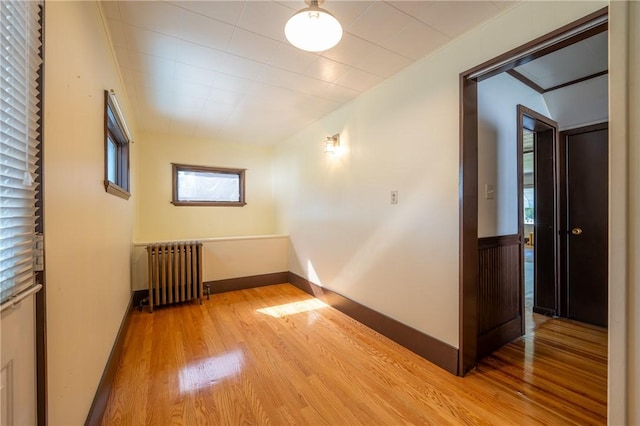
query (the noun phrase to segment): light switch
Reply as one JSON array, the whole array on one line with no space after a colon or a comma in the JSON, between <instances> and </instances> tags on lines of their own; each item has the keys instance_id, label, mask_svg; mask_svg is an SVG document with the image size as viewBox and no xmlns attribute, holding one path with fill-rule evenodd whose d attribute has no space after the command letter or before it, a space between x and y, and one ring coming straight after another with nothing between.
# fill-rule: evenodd
<instances>
[{"instance_id":1,"label":"light switch","mask_svg":"<svg viewBox=\"0 0 640 426\"><path fill-rule=\"evenodd\" d=\"M485 185L485 199L494 199L495 193L495 189L494 185L486 184Z\"/></svg>"},{"instance_id":2,"label":"light switch","mask_svg":"<svg viewBox=\"0 0 640 426\"><path fill-rule=\"evenodd\" d=\"M392 190L391 192L391 196L390 198L391 204L398 204L398 191L396 190Z\"/></svg>"}]
</instances>

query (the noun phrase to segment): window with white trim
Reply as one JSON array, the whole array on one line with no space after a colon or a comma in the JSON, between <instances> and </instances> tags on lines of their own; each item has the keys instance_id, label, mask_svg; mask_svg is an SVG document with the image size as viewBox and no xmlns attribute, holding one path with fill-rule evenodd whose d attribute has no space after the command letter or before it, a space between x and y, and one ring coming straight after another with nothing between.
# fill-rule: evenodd
<instances>
[{"instance_id":1,"label":"window with white trim","mask_svg":"<svg viewBox=\"0 0 640 426\"><path fill-rule=\"evenodd\" d=\"M0 1L0 104L0 302L5 306L5 302L14 297L18 297L35 285L34 260L37 216L39 210L36 204L39 187L38 168L41 113L40 109L39 76L41 64L41 45L40 2L30 1Z\"/></svg>"}]
</instances>

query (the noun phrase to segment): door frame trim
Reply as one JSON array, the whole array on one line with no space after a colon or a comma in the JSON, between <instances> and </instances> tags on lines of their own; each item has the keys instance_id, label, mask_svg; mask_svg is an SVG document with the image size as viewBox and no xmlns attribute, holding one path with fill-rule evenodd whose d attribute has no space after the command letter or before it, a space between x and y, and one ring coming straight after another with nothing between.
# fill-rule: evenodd
<instances>
[{"instance_id":1,"label":"door frame trim","mask_svg":"<svg viewBox=\"0 0 640 426\"><path fill-rule=\"evenodd\" d=\"M41 271L36 272L36 282L42 284L42 288L35 296L35 323L36 357L35 363L36 371L36 420L38 426L48 426L48 381L47 326L47 289L45 268ZM46 64L44 60L46 49L45 31L46 5L44 0L40 7L40 22L41 26L40 33L40 55L43 59L38 72L38 82L40 114L39 118L40 130L38 137L40 144L39 159L37 163L38 171L36 180L40 186L36 202L39 213L36 222L36 232L41 234L45 232L44 222L45 210L44 206L45 186L45 166L44 162L45 154L44 126L45 122L44 102L45 98L45 86L44 77Z\"/></svg>"},{"instance_id":2,"label":"door frame trim","mask_svg":"<svg viewBox=\"0 0 640 426\"><path fill-rule=\"evenodd\" d=\"M518 129L517 133L518 169L518 219L519 233L524 240L523 183L523 128L535 132L553 130L552 146L553 158L553 234L555 235L554 248L554 292L555 306L554 310L533 306L534 312L550 316L556 315L558 311L560 288L559 281L560 265L560 251L558 233L559 227L559 194L559 163L560 159L558 149L559 127L556 121L523 105L517 105L517 111ZM522 297L524 302L524 246L522 246L522 262L521 277L523 285ZM534 147L534 164L537 164L536 149ZM534 296L537 290L534 277ZM535 193L535 200L539 199L536 188ZM534 165L534 182L537 180ZM522 313L524 319L525 311L523 303ZM534 255L534 272L535 268L535 253ZM537 146L537 138L534 146ZM536 246L534 242L534 251Z\"/></svg>"},{"instance_id":3,"label":"door frame trim","mask_svg":"<svg viewBox=\"0 0 640 426\"><path fill-rule=\"evenodd\" d=\"M458 375L463 376L476 365L477 357L477 320L478 244L477 231L478 225L477 210L478 185L477 170L478 151L477 142L478 135L477 124L477 83L489 77L496 72L496 66L503 72L534 58L532 55L543 50L547 53L552 53L546 50L552 48L556 50L608 29L608 19L602 24L602 17L608 17L608 6L483 63L464 72L459 75L460 86L460 136L459 149L460 153L459 180L459 338L459 356ZM547 43L593 22L593 31L579 32L551 46Z\"/></svg>"}]
</instances>

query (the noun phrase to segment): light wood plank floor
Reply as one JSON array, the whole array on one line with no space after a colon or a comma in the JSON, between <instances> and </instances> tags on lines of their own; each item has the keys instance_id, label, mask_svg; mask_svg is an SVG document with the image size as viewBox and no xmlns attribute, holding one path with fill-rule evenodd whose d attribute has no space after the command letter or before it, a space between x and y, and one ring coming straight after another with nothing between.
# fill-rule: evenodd
<instances>
[{"instance_id":1,"label":"light wood plank floor","mask_svg":"<svg viewBox=\"0 0 640 426\"><path fill-rule=\"evenodd\" d=\"M214 295L202 305L194 304L134 313L126 340L122 361L119 367L103 421L104 425L181 425L298 424L302 425L491 424L606 424L606 371L607 337L606 330L561 320L551 320L544 323L531 334L510 344L484 360L465 379L456 377L292 286L285 284Z\"/></svg>"}]
</instances>

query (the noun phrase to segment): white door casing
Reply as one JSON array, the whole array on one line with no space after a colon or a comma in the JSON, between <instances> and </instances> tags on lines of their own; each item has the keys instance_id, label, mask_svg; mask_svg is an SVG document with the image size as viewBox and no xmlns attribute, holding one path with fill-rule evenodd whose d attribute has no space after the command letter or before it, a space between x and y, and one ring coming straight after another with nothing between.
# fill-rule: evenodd
<instances>
[{"instance_id":1,"label":"white door casing","mask_svg":"<svg viewBox=\"0 0 640 426\"><path fill-rule=\"evenodd\" d=\"M14 306L4 310L1 314L0 321L0 376L1 380L0 399L0 426L36 425L36 356L35 333L35 295L30 295Z\"/></svg>"}]
</instances>

